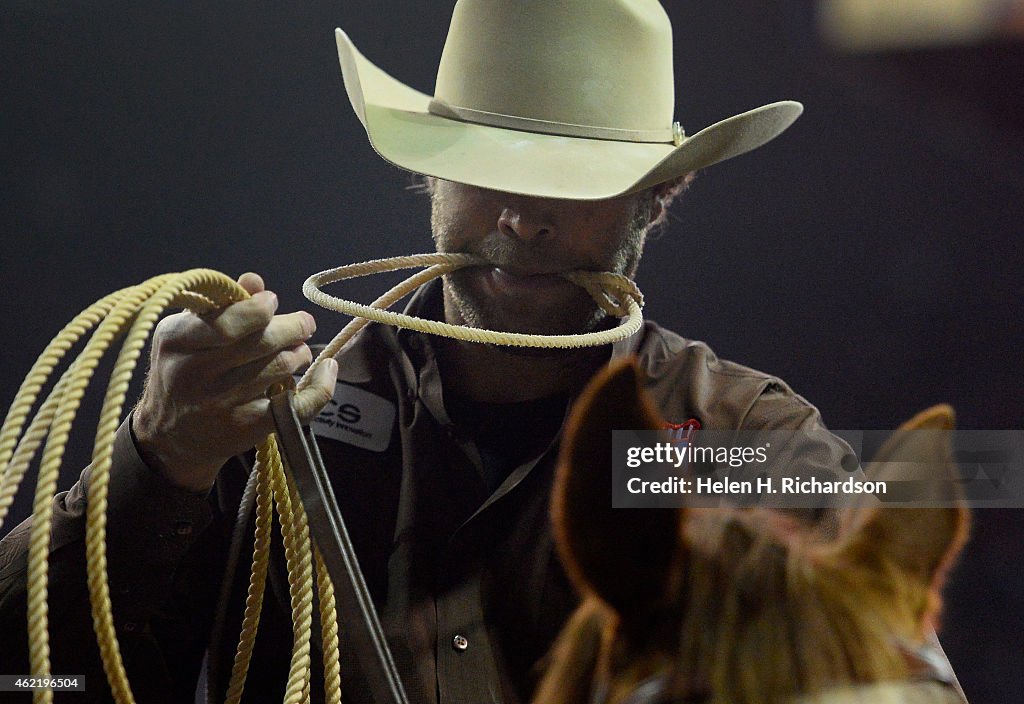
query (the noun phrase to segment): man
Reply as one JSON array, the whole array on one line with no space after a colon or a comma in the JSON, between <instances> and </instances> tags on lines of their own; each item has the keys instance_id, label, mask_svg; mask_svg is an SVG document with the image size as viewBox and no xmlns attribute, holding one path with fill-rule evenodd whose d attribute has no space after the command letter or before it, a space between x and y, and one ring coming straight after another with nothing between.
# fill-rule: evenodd
<instances>
[{"instance_id":1,"label":"man","mask_svg":"<svg viewBox=\"0 0 1024 704\"><path fill-rule=\"evenodd\" d=\"M809 463L837 468L849 449L825 430L816 410L778 379L717 359L710 350L649 323L639 334L611 348L525 353L370 325L333 363L323 365L305 394L338 416L347 413L345 426L319 426L322 453L402 677L415 700L460 703L529 701L541 659L576 601L553 551L546 508L560 429L570 402L590 376L612 357L635 353L649 378L648 388L670 422L697 418L706 428L800 429L807 432ZM723 121L688 138L674 121L670 23L657 0L566 0L562 2L459 0L431 98L406 87L368 62L339 30L338 47L348 96L375 149L388 161L428 177L437 250L478 254L491 264L460 271L417 292L408 307L413 314L478 327L541 334L583 333L610 324L588 295L558 275L575 269L635 274L646 234L696 170L756 148L781 133L801 112L798 103L775 103ZM313 319L304 312L277 314L277 300L255 273L239 279L253 297L212 316L173 315L156 332L146 391L117 438L110 499L109 572L117 633L137 701L190 701L205 656L205 686L216 702L223 699L244 600L252 505L244 490L250 466L239 456L273 429L264 390L310 363ZM89 470L77 485L56 500L50 561L53 672L87 674L89 699L100 701L106 686L92 640L84 582L84 516ZM281 548L277 543L244 701L281 701L292 631ZM0 550L0 631L23 634L27 526L6 537ZM0 641L3 671L28 671L23 636ZM349 660L342 666L346 702L366 701L367 693Z\"/></svg>"}]
</instances>

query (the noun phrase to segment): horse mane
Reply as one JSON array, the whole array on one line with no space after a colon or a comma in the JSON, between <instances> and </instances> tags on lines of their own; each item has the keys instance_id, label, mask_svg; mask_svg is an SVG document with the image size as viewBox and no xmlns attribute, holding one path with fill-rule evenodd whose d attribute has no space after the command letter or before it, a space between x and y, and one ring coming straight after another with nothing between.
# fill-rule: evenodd
<instances>
[{"instance_id":1,"label":"horse mane","mask_svg":"<svg viewBox=\"0 0 1024 704\"><path fill-rule=\"evenodd\" d=\"M922 591L906 580L877 579L873 573L849 564L840 551L805 534L780 530L773 515L763 509L744 512L710 510L689 520L686 530L690 548L679 603L679 637L675 667L683 688L713 695L711 701L747 704L787 701L797 693L815 693L837 685L906 679L908 667L896 648L878 647L899 637L913 639L916 621L906 605L923 597Z\"/></svg>"}]
</instances>

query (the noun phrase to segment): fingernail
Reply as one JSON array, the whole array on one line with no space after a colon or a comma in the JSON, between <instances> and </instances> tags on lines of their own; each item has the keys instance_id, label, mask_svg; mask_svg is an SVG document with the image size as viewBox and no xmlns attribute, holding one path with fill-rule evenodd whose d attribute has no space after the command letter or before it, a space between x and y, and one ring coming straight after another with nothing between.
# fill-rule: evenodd
<instances>
[{"instance_id":1,"label":"fingernail","mask_svg":"<svg viewBox=\"0 0 1024 704\"><path fill-rule=\"evenodd\" d=\"M336 376L338 372L339 368L337 360L333 358L329 358L326 362L328 369L332 375Z\"/></svg>"}]
</instances>

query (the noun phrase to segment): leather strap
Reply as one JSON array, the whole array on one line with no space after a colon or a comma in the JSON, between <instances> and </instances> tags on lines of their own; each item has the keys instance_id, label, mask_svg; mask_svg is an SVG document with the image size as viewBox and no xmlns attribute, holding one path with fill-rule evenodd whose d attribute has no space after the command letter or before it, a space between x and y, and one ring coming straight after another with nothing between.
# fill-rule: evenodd
<instances>
[{"instance_id":1,"label":"leather strap","mask_svg":"<svg viewBox=\"0 0 1024 704\"><path fill-rule=\"evenodd\" d=\"M319 548L335 589L339 621L351 641L357 661L374 701L380 704L410 704L386 640L323 464L315 438L310 429L301 426L293 407L294 392L290 389L271 396L271 409L276 428L280 452L294 480L308 519L310 533Z\"/></svg>"}]
</instances>

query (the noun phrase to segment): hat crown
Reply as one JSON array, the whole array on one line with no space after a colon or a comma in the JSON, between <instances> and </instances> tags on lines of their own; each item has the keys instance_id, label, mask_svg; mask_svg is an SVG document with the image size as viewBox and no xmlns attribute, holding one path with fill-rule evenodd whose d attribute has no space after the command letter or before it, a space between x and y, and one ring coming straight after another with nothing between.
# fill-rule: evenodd
<instances>
[{"instance_id":1,"label":"hat crown","mask_svg":"<svg viewBox=\"0 0 1024 704\"><path fill-rule=\"evenodd\" d=\"M437 74L434 98L455 107L546 122L614 129L644 131L672 129L674 106L671 23L658 0L458 0Z\"/></svg>"}]
</instances>

